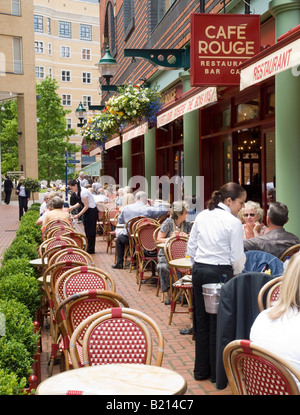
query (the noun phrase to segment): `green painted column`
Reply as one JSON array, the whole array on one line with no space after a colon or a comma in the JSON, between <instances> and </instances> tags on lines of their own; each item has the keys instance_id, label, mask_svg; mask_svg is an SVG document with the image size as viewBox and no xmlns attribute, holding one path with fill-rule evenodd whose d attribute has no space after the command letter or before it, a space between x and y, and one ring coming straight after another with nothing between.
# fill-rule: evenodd
<instances>
[{"instance_id":1,"label":"green painted column","mask_svg":"<svg viewBox=\"0 0 300 415\"><path fill-rule=\"evenodd\" d=\"M294 76L291 70L287 70L275 76L275 137L276 142L275 146L276 174L276 200L286 204L289 210L289 221L285 227L285 229L296 234L300 238L300 217L299 213L300 199L299 185L300 177L300 118L299 114L300 104L300 76ZM269 9L273 16L275 16L276 38L294 27L300 24L300 4L299 0L274 0L269 3Z\"/></svg>"},{"instance_id":2,"label":"green painted column","mask_svg":"<svg viewBox=\"0 0 300 415\"><path fill-rule=\"evenodd\" d=\"M123 169L123 176L121 180L121 183L122 187L127 186L132 174L131 165L131 142L130 140L123 143L122 144L122 168L126 170L124 171Z\"/></svg>"},{"instance_id":3,"label":"green painted column","mask_svg":"<svg viewBox=\"0 0 300 415\"><path fill-rule=\"evenodd\" d=\"M155 154L156 156L155 141L155 128L152 128L148 130L148 131L144 136L144 151L145 173L145 179L147 180L148 186L148 194L150 198L151 186L151 177L157 176L156 175L156 159Z\"/></svg>"},{"instance_id":4,"label":"green painted column","mask_svg":"<svg viewBox=\"0 0 300 415\"><path fill-rule=\"evenodd\" d=\"M183 132L184 154L184 166L185 188L185 195L190 193L195 194L197 189L196 183L196 177L200 175L200 160L199 145L200 147L199 138L199 110L195 110L188 113L183 116ZM183 91L186 92L191 88L190 83L190 74L187 70L179 74L183 82Z\"/></svg>"}]
</instances>

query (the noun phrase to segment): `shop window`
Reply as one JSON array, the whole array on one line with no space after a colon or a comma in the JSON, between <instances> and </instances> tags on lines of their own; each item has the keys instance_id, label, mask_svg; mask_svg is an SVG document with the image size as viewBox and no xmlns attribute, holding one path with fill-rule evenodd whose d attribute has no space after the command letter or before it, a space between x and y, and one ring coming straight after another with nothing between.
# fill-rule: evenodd
<instances>
[{"instance_id":1,"label":"shop window","mask_svg":"<svg viewBox=\"0 0 300 415\"><path fill-rule=\"evenodd\" d=\"M259 106L258 105L258 101L256 102L255 100L251 100L251 101L239 104L236 108L236 119L237 123L239 123L255 119L258 117L258 110Z\"/></svg>"},{"instance_id":2,"label":"shop window","mask_svg":"<svg viewBox=\"0 0 300 415\"><path fill-rule=\"evenodd\" d=\"M267 94L266 101L266 114L264 115L275 115L275 92L270 92L272 93Z\"/></svg>"}]
</instances>

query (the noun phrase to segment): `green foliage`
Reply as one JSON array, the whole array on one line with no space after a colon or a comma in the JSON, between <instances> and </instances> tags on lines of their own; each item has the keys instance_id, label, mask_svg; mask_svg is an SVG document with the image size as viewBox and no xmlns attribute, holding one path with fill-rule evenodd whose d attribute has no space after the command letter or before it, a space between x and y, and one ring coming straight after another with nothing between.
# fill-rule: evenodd
<instances>
[{"instance_id":1,"label":"green foliage","mask_svg":"<svg viewBox=\"0 0 300 415\"><path fill-rule=\"evenodd\" d=\"M34 333L34 325L28 309L25 305L14 299L0 299L0 311L3 315L5 323L5 338L7 341L14 340L25 345L27 351L29 352L30 356L35 356L37 349L37 343L39 338L39 334Z\"/></svg>"},{"instance_id":2,"label":"green foliage","mask_svg":"<svg viewBox=\"0 0 300 415\"><path fill-rule=\"evenodd\" d=\"M29 240L36 243L38 245L40 245L43 241L42 239L41 230L39 226L35 224L36 221L39 217L39 211L32 209L25 214L27 215L23 215L21 221L20 225L16 233L16 238L22 237L20 238L24 239Z\"/></svg>"},{"instance_id":3,"label":"green foliage","mask_svg":"<svg viewBox=\"0 0 300 415\"><path fill-rule=\"evenodd\" d=\"M8 340L3 336L0 340L0 369L4 369L15 373L18 378L22 379L24 376L26 380L32 372L32 367L34 360L26 348L24 344L14 339Z\"/></svg>"},{"instance_id":4,"label":"green foliage","mask_svg":"<svg viewBox=\"0 0 300 415\"><path fill-rule=\"evenodd\" d=\"M75 135L75 129L66 129L66 122L65 117L70 111L64 110L59 96L56 91L58 87L57 81L48 77L41 82L36 87L37 93L40 97L37 101L37 116L39 121L37 130L38 136L38 152L39 174L40 179L48 179L48 186L51 180L61 179L64 175L65 171L64 159L65 151L74 152L79 151L80 147L69 143L70 136Z\"/></svg>"},{"instance_id":5,"label":"green foliage","mask_svg":"<svg viewBox=\"0 0 300 415\"><path fill-rule=\"evenodd\" d=\"M35 277L23 273L20 269L16 269L15 274L8 274L4 276L0 279L0 299L14 299L27 306L28 309L32 318L34 318L39 307L40 307L42 294L41 286Z\"/></svg>"},{"instance_id":6,"label":"green foliage","mask_svg":"<svg viewBox=\"0 0 300 415\"><path fill-rule=\"evenodd\" d=\"M17 375L14 373L6 369L0 369L0 395L24 395L23 391L26 385L26 379L24 378L19 379Z\"/></svg>"},{"instance_id":7,"label":"green foliage","mask_svg":"<svg viewBox=\"0 0 300 415\"><path fill-rule=\"evenodd\" d=\"M39 213L40 209L41 203L37 202L33 202L35 203L32 203L30 207L29 206L28 211L35 211Z\"/></svg>"},{"instance_id":8,"label":"green foliage","mask_svg":"<svg viewBox=\"0 0 300 415\"><path fill-rule=\"evenodd\" d=\"M32 236L28 235L20 237L14 239L12 243L4 252L3 256L3 260L6 261L13 258L26 258L32 260L38 258L38 245L34 240Z\"/></svg>"},{"instance_id":9,"label":"green foliage","mask_svg":"<svg viewBox=\"0 0 300 415\"><path fill-rule=\"evenodd\" d=\"M17 106L15 100L10 100L3 103L4 111L0 111L0 129L1 151L1 168L2 172L19 170L18 163L18 134L17 111Z\"/></svg>"},{"instance_id":10,"label":"green foliage","mask_svg":"<svg viewBox=\"0 0 300 415\"><path fill-rule=\"evenodd\" d=\"M31 178L27 178L24 180L24 184L25 188L31 192L31 195L34 201L34 196L33 196L35 192L38 192L40 188L40 184L38 180Z\"/></svg>"},{"instance_id":11,"label":"green foliage","mask_svg":"<svg viewBox=\"0 0 300 415\"><path fill-rule=\"evenodd\" d=\"M35 279L39 278L40 274L38 270L34 267L30 265L29 260L28 258L13 258L6 261L2 260L2 265L0 269L0 282L2 277L13 275L20 270L22 270L22 273L26 276L34 277Z\"/></svg>"}]
</instances>

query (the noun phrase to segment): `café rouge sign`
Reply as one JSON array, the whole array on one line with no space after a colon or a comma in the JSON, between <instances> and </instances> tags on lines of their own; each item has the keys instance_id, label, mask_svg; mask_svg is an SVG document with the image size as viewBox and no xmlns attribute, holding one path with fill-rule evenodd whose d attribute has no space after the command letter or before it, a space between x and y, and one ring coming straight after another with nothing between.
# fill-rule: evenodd
<instances>
[{"instance_id":1,"label":"caf\u00e9 rouge sign","mask_svg":"<svg viewBox=\"0 0 300 415\"><path fill-rule=\"evenodd\" d=\"M239 65L256 54L260 51L260 15L232 14L208 14L196 13L191 16L191 86L228 85L239 85L240 81Z\"/></svg>"}]
</instances>

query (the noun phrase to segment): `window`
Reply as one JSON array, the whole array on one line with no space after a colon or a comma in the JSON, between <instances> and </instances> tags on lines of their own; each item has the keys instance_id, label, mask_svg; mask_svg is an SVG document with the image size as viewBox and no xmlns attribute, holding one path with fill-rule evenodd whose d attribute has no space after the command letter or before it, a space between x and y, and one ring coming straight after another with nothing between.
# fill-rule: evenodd
<instances>
[{"instance_id":1,"label":"window","mask_svg":"<svg viewBox=\"0 0 300 415\"><path fill-rule=\"evenodd\" d=\"M40 41L35 41L35 53L44 53L44 42Z\"/></svg>"},{"instance_id":2,"label":"window","mask_svg":"<svg viewBox=\"0 0 300 415\"><path fill-rule=\"evenodd\" d=\"M52 80L53 76L53 72L52 68L49 68L49 76Z\"/></svg>"},{"instance_id":3,"label":"window","mask_svg":"<svg viewBox=\"0 0 300 415\"><path fill-rule=\"evenodd\" d=\"M20 8L20 0L12 0L11 3L12 15L19 16L21 15Z\"/></svg>"},{"instance_id":4,"label":"window","mask_svg":"<svg viewBox=\"0 0 300 415\"><path fill-rule=\"evenodd\" d=\"M60 54L62 58L70 58L71 56L71 50L69 46L61 46L60 51L61 49L61 53Z\"/></svg>"},{"instance_id":5,"label":"window","mask_svg":"<svg viewBox=\"0 0 300 415\"><path fill-rule=\"evenodd\" d=\"M134 29L134 7L133 0L125 0L123 1L124 13L124 32L125 40L127 40L131 34Z\"/></svg>"},{"instance_id":6,"label":"window","mask_svg":"<svg viewBox=\"0 0 300 415\"><path fill-rule=\"evenodd\" d=\"M91 60L91 49L82 49L81 52L81 56L82 60Z\"/></svg>"},{"instance_id":7,"label":"window","mask_svg":"<svg viewBox=\"0 0 300 415\"><path fill-rule=\"evenodd\" d=\"M85 95L83 96L82 97L82 105L86 108L88 108L90 104L91 106L92 102L92 97L90 96Z\"/></svg>"},{"instance_id":8,"label":"window","mask_svg":"<svg viewBox=\"0 0 300 415\"><path fill-rule=\"evenodd\" d=\"M47 18L47 34L51 34L51 19L49 18Z\"/></svg>"},{"instance_id":9,"label":"window","mask_svg":"<svg viewBox=\"0 0 300 415\"><path fill-rule=\"evenodd\" d=\"M13 69L15 74L21 74L23 73L22 60L22 39L17 37L15 38L13 38L13 65L14 63Z\"/></svg>"},{"instance_id":10,"label":"window","mask_svg":"<svg viewBox=\"0 0 300 415\"><path fill-rule=\"evenodd\" d=\"M59 37L67 38L71 38L71 22L61 21L59 21Z\"/></svg>"},{"instance_id":11,"label":"window","mask_svg":"<svg viewBox=\"0 0 300 415\"><path fill-rule=\"evenodd\" d=\"M41 66L36 66L35 69L36 74L36 78L44 79L45 75L45 68Z\"/></svg>"},{"instance_id":12,"label":"window","mask_svg":"<svg viewBox=\"0 0 300 415\"><path fill-rule=\"evenodd\" d=\"M64 82L70 82L71 80L71 71L67 70L62 70L61 73L61 80Z\"/></svg>"},{"instance_id":13,"label":"window","mask_svg":"<svg viewBox=\"0 0 300 415\"><path fill-rule=\"evenodd\" d=\"M91 41L92 39L92 25L80 24L80 39L82 40L86 40Z\"/></svg>"},{"instance_id":14,"label":"window","mask_svg":"<svg viewBox=\"0 0 300 415\"><path fill-rule=\"evenodd\" d=\"M84 83L91 84L92 80L92 78L91 80L92 74L87 72L83 72L82 75L82 82Z\"/></svg>"},{"instance_id":15,"label":"window","mask_svg":"<svg viewBox=\"0 0 300 415\"><path fill-rule=\"evenodd\" d=\"M42 34L43 30L43 16L38 15L34 15L34 31L37 32L41 32Z\"/></svg>"},{"instance_id":16,"label":"window","mask_svg":"<svg viewBox=\"0 0 300 415\"><path fill-rule=\"evenodd\" d=\"M111 2L109 2L108 1L105 15L104 30L104 43L108 45L109 45L112 56L115 56L116 52L116 43L115 24L115 20L113 6Z\"/></svg>"},{"instance_id":17,"label":"window","mask_svg":"<svg viewBox=\"0 0 300 415\"><path fill-rule=\"evenodd\" d=\"M68 129L72 129L72 119L70 118L66 118L66 128Z\"/></svg>"},{"instance_id":18,"label":"window","mask_svg":"<svg viewBox=\"0 0 300 415\"><path fill-rule=\"evenodd\" d=\"M71 106L71 101L72 103L71 96L70 94L69 94L62 94L62 105L65 106Z\"/></svg>"},{"instance_id":19,"label":"window","mask_svg":"<svg viewBox=\"0 0 300 415\"><path fill-rule=\"evenodd\" d=\"M48 43L48 55L52 55L52 43Z\"/></svg>"}]
</instances>

